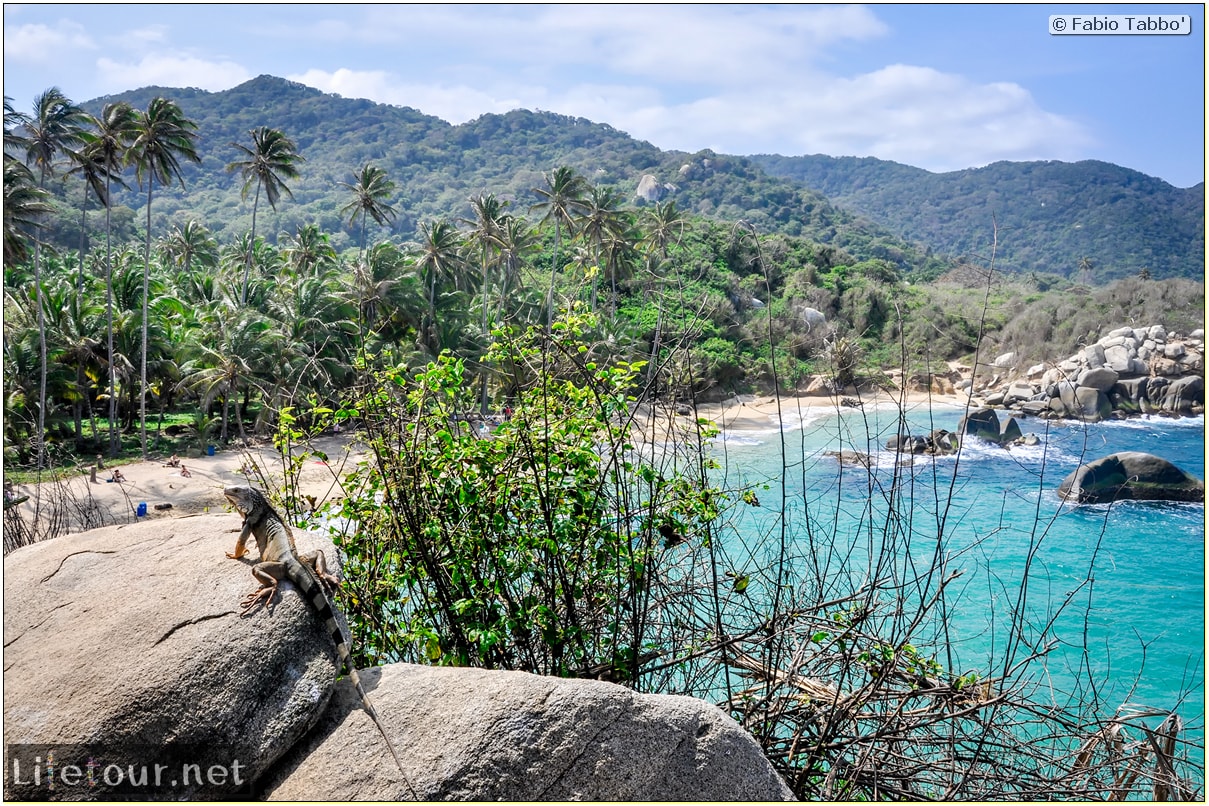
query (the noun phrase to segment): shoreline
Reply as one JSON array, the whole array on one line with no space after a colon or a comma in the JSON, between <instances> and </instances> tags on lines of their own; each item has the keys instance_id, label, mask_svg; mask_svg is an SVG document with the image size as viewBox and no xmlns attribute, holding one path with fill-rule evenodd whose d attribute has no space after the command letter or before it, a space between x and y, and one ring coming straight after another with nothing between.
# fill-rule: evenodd
<instances>
[{"instance_id":1,"label":"shoreline","mask_svg":"<svg viewBox=\"0 0 1209 806\"><path fill-rule=\"evenodd\" d=\"M126 480L121 483L107 481L113 468L97 469L94 483L87 469L56 482L16 484L13 492L29 498L17 506L29 524L40 507L42 516L63 519L67 533L118 523L133 522L139 502L147 504L147 514L138 520L163 519L230 510L221 489L231 484L260 484L262 476L275 486L284 485L284 468L277 452L268 442L258 446L220 450L213 454L183 460L191 475L184 478L178 468L168 467L162 459L118 465ZM904 413L932 408L954 411L979 408L983 401L960 394L940 394L921 391L890 393L879 391L858 397L811 395L742 395L696 406L696 416L714 423L720 431L719 438L764 436L804 426L820 418L863 410L903 409ZM308 456L299 472L298 494L314 498L316 506L346 496L343 478L365 454L352 435L325 435L313 441L307 448L327 454L327 461ZM647 439L664 442L673 432L688 428L694 410L686 406L640 407L634 412L632 426ZM248 462L254 462L259 472L241 472Z\"/></svg>"}]
</instances>

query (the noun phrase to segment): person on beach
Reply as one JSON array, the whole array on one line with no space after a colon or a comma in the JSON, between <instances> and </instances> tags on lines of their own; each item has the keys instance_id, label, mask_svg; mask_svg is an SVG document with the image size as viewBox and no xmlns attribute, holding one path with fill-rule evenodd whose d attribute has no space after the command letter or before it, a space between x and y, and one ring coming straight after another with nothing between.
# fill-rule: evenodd
<instances>
[{"instance_id":1,"label":"person on beach","mask_svg":"<svg viewBox=\"0 0 1209 806\"><path fill-rule=\"evenodd\" d=\"M167 462L166 466L175 468L180 466L180 462L179 457L174 453Z\"/></svg>"},{"instance_id":2,"label":"person on beach","mask_svg":"<svg viewBox=\"0 0 1209 806\"><path fill-rule=\"evenodd\" d=\"M114 468L112 472L111 482L121 483L127 480L118 468Z\"/></svg>"},{"instance_id":3,"label":"person on beach","mask_svg":"<svg viewBox=\"0 0 1209 806\"><path fill-rule=\"evenodd\" d=\"M191 472L185 466L181 465L180 468L180 474L182 477L191 478Z\"/></svg>"}]
</instances>

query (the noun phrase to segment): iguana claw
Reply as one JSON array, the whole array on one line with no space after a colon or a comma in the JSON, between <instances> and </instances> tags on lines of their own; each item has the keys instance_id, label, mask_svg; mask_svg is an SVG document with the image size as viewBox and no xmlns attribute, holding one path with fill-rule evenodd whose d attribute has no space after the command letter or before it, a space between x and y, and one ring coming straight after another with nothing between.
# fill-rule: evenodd
<instances>
[{"instance_id":1,"label":"iguana claw","mask_svg":"<svg viewBox=\"0 0 1209 806\"><path fill-rule=\"evenodd\" d=\"M240 604L242 608L240 615L245 616L259 603L267 604L276 592L276 585L262 587L244 597Z\"/></svg>"}]
</instances>

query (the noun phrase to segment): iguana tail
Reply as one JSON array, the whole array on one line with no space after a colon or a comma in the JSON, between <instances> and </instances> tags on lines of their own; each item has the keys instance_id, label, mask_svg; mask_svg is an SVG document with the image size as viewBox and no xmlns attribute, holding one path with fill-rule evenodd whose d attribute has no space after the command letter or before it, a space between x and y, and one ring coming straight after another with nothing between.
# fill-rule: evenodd
<instances>
[{"instance_id":1,"label":"iguana tail","mask_svg":"<svg viewBox=\"0 0 1209 806\"><path fill-rule=\"evenodd\" d=\"M393 743L388 736L376 711L372 705L351 660L350 644L338 622L332 605L322 586L312 573L301 562L289 562L287 572L290 579L313 607L324 627L329 633L337 648L340 670L346 671L362 703L384 740L414 800L420 799L408 779Z\"/></svg>"}]
</instances>

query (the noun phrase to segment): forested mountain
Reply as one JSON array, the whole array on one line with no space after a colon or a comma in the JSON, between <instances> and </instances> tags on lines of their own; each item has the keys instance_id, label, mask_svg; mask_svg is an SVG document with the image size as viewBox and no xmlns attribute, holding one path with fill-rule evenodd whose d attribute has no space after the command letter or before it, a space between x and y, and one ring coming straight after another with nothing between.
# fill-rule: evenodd
<instances>
[{"instance_id":1,"label":"forested mountain","mask_svg":"<svg viewBox=\"0 0 1209 806\"><path fill-rule=\"evenodd\" d=\"M747 159L705 151L694 154L661 150L604 124L552 113L518 110L501 115L491 113L457 127L412 109L338 97L280 78L262 76L225 92L149 87L83 103L95 115L107 103L124 100L141 109L156 95L171 98L198 127L200 164L183 166L184 188L156 190L157 215L203 219L220 240L233 239L250 230L252 203L240 199L240 180L224 168L240 155L231 143L250 143L250 130L261 125L280 130L294 141L304 158L299 179L288 182L294 199L283 198L275 212L261 204L259 231L271 239L279 232L293 233L300 224L317 223L322 230L348 236L338 247L350 246L359 233L340 218L345 183L368 161L383 169L400 188L399 213L390 234L410 239L421 221L438 216L469 216L468 197L486 190L510 200L522 212L539 199L531 190L541 184L543 173L566 164L597 185L617 187L632 203L644 205L634 194L643 175L653 176L664 199L674 199L682 211L732 222L744 219L763 231L797 235L844 250L857 259L884 259L905 273L934 276L952 264L829 202L824 196L797 183L770 176ZM118 200L136 211L143 201L134 189ZM138 215L118 216L131 227L138 225ZM78 242L77 234L62 232L63 244Z\"/></svg>"},{"instance_id":2,"label":"forested mountain","mask_svg":"<svg viewBox=\"0 0 1209 806\"><path fill-rule=\"evenodd\" d=\"M997 221L1000 235L997 266L1007 271L1052 273L1085 282L1101 282L1146 271L1152 276L1201 278L1204 272L1204 183L1183 190L1141 173L1106 162L999 162L980 168L939 174L876 158L759 155L749 158L771 174L800 182L825 194L836 204L856 212L909 239L924 242L937 251L957 255L986 254L987 233Z\"/></svg>"}]
</instances>

